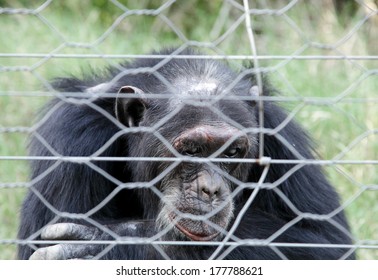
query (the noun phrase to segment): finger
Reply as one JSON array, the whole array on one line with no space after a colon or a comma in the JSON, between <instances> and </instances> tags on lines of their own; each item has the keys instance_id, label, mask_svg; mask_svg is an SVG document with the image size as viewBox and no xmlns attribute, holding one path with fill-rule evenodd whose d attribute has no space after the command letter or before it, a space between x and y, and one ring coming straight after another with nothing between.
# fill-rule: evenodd
<instances>
[{"instance_id":1,"label":"finger","mask_svg":"<svg viewBox=\"0 0 378 280\"><path fill-rule=\"evenodd\" d=\"M65 258L64 249L61 247L65 245L53 245L55 246L44 247L46 248L41 248L37 250L30 256L29 260L58 260L67 259Z\"/></svg>"},{"instance_id":2,"label":"finger","mask_svg":"<svg viewBox=\"0 0 378 280\"><path fill-rule=\"evenodd\" d=\"M94 258L94 251L100 252L102 247L98 246L97 251L93 245L84 245L62 244L41 248L37 250L30 256L29 260L57 260L80 259L90 259Z\"/></svg>"},{"instance_id":3,"label":"finger","mask_svg":"<svg viewBox=\"0 0 378 280\"><path fill-rule=\"evenodd\" d=\"M47 240L67 240L71 239L76 240L92 240L95 236L97 229L89 227L82 225L71 223L59 223L57 224L49 225L44 228L41 233L41 238Z\"/></svg>"}]
</instances>

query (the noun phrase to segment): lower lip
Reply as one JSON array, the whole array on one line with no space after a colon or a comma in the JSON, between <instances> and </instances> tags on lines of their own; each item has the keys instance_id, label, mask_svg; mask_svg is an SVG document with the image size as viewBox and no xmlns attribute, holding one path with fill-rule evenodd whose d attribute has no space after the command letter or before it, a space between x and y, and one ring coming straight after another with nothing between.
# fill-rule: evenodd
<instances>
[{"instance_id":1,"label":"lower lip","mask_svg":"<svg viewBox=\"0 0 378 280\"><path fill-rule=\"evenodd\" d=\"M217 237L219 234L219 232L209 235L198 235L193 233L189 231L184 227L182 226L176 221L175 220L173 215L170 215L170 217L171 221L175 223L175 227L180 230L183 234L189 238L194 241L210 241Z\"/></svg>"}]
</instances>

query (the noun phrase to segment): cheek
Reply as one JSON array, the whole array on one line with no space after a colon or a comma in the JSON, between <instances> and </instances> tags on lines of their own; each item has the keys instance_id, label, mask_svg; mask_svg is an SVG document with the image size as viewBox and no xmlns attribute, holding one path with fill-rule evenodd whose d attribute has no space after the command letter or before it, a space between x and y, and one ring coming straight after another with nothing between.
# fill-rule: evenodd
<instances>
[{"instance_id":1,"label":"cheek","mask_svg":"<svg viewBox=\"0 0 378 280\"><path fill-rule=\"evenodd\" d=\"M252 166L252 164L248 163L240 163L230 175L235 178L236 178L242 182L246 182L249 176L249 170L251 170Z\"/></svg>"},{"instance_id":2,"label":"cheek","mask_svg":"<svg viewBox=\"0 0 378 280\"><path fill-rule=\"evenodd\" d=\"M160 203L157 212L159 213L157 219L157 223L159 228L171 227L172 223L170 219L170 213L175 212L177 209L177 202L179 202L181 198L181 193L179 188L177 184L176 186L174 179L168 183L163 186L165 187L160 188L161 194ZM164 183L164 179L163 182L161 183Z\"/></svg>"},{"instance_id":3,"label":"cheek","mask_svg":"<svg viewBox=\"0 0 378 280\"><path fill-rule=\"evenodd\" d=\"M176 202L180 201L182 193L181 186L182 185L181 180L177 179L171 178L171 176L165 176L167 177L163 178L157 188L160 193L160 209L167 208L167 207L171 209L176 207Z\"/></svg>"}]
</instances>

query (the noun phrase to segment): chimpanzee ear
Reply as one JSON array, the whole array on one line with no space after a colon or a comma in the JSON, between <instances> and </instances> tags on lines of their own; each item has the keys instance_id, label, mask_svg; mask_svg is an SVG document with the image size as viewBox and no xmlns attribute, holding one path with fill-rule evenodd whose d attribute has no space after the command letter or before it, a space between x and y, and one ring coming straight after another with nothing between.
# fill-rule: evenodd
<instances>
[{"instance_id":1,"label":"chimpanzee ear","mask_svg":"<svg viewBox=\"0 0 378 280\"><path fill-rule=\"evenodd\" d=\"M126 126L130 127L134 127L138 126L144 115L147 105L145 98L143 98L144 93L141 89L131 86L124 86L119 89L115 104L115 118Z\"/></svg>"}]
</instances>

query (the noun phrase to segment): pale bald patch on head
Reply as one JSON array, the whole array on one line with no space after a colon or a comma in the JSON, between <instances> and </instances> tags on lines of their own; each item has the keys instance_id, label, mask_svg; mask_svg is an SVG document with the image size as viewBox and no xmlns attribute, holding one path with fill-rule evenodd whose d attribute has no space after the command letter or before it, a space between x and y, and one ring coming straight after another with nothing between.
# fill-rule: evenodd
<instances>
[{"instance_id":1,"label":"pale bald patch on head","mask_svg":"<svg viewBox=\"0 0 378 280\"><path fill-rule=\"evenodd\" d=\"M217 87L217 84L214 82L202 82L204 83L195 84L189 91L199 92L199 91L203 92L210 93L210 94L214 92Z\"/></svg>"},{"instance_id":2,"label":"pale bald patch on head","mask_svg":"<svg viewBox=\"0 0 378 280\"><path fill-rule=\"evenodd\" d=\"M172 91L173 95L170 100L170 106L174 107L182 103L186 99L193 97L193 101L200 102L202 97L206 98L215 95L219 84L215 79L211 78L206 79L199 77L192 77L188 78L179 78L174 81L172 85Z\"/></svg>"}]
</instances>

